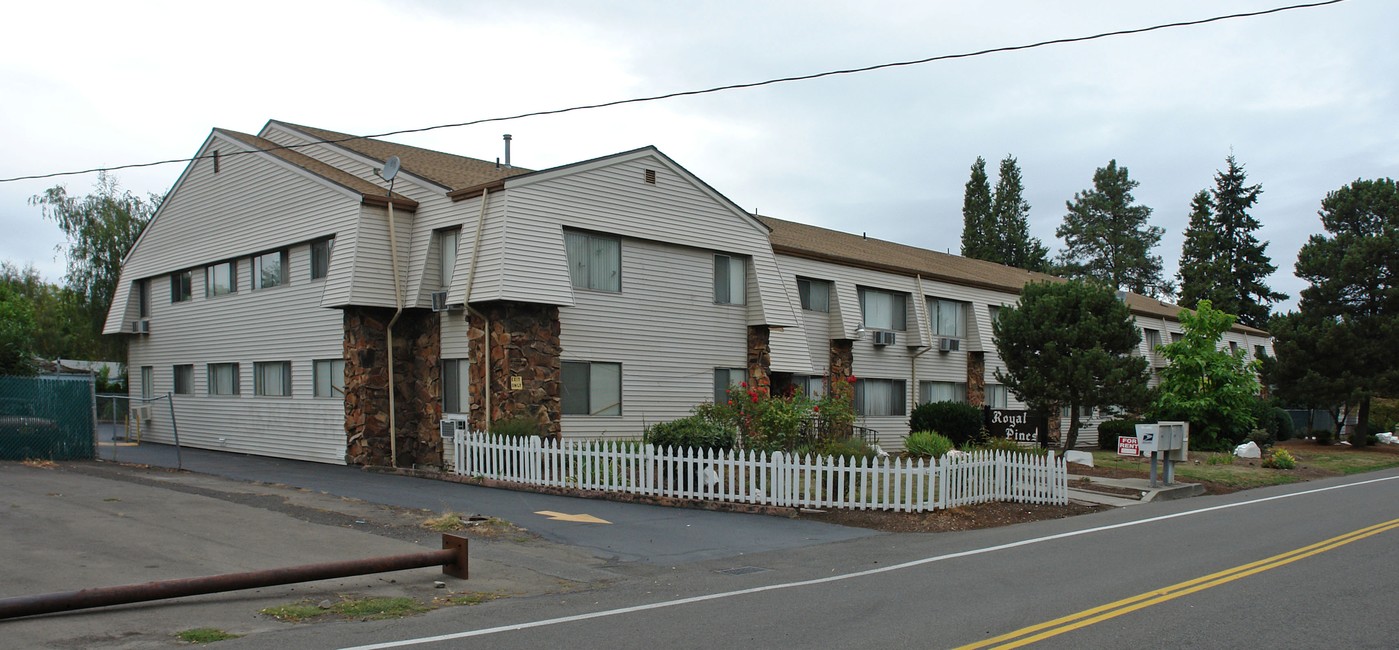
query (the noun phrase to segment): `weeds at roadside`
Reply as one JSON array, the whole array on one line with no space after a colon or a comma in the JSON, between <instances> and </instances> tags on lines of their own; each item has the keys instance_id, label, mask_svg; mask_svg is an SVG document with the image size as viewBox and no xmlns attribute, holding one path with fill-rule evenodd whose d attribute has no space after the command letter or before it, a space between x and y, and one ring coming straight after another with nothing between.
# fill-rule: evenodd
<instances>
[{"instance_id":1,"label":"weeds at roadside","mask_svg":"<svg viewBox=\"0 0 1399 650\"><path fill-rule=\"evenodd\" d=\"M410 597L378 598L355 598L343 597L337 602L316 604L306 601L261 609L259 613L287 622L296 623L313 620L329 615L350 619L367 620L377 620L402 617L420 614L433 609Z\"/></svg>"},{"instance_id":2,"label":"weeds at roadside","mask_svg":"<svg viewBox=\"0 0 1399 650\"><path fill-rule=\"evenodd\" d=\"M186 643L197 644L203 644L232 639L239 638L243 635L229 633L215 628L194 628L176 633L175 636Z\"/></svg>"},{"instance_id":3,"label":"weeds at roadside","mask_svg":"<svg viewBox=\"0 0 1399 650\"><path fill-rule=\"evenodd\" d=\"M21 464L28 467L39 469L54 469L58 466L56 462L46 459L38 459L28 458L21 461Z\"/></svg>"},{"instance_id":4,"label":"weeds at roadside","mask_svg":"<svg viewBox=\"0 0 1399 650\"><path fill-rule=\"evenodd\" d=\"M502 598L508 597L508 594L492 592L461 592L435 597L432 602L435 606L472 606Z\"/></svg>"}]
</instances>

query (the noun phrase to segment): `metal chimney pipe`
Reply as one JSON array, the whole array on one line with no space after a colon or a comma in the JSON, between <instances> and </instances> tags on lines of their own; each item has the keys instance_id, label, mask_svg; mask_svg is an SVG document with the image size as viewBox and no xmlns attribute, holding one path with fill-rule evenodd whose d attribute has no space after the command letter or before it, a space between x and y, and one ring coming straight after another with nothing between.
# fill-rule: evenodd
<instances>
[{"instance_id":1,"label":"metal chimney pipe","mask_svg":"<svg viewBox=\"0 0 1399 650\"><path fill-rule=\"evenodd\" d=\"M511 166L511 154L510 150L512 137L511 134L503 134L504 146L504 165L508 170Z\"/></svg>"}]
</instances>

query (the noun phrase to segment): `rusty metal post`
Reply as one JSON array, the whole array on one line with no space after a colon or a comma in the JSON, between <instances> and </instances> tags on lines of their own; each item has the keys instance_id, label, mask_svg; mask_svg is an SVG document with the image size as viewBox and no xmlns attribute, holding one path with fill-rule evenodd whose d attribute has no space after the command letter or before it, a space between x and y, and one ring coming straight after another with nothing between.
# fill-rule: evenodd
<instances>
[{"instance_id":1,"label":"rusty metal post","mask_svg":"<svg viewBox=\"0 0 1399 650\"><path fill-rule=\"evenodd\" d=\"M0 620L35 615L196 595L435 566L442 565L442 573L466 580L468 573L468 540L464 537L443 533L441 550L407 554L202 577L157 581L140 584L97 588L0 599Z\"/></svg>"}]
</instances>

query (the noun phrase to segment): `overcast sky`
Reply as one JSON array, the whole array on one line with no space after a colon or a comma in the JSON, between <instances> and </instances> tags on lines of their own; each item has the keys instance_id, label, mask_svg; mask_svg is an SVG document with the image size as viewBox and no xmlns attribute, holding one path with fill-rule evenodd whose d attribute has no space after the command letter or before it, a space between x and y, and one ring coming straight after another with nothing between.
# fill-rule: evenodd
<instances>
[{"instance_id":1,"label":"overcast sky","mask_svg":"<svg viewBox=\"0 0 1399 650\"><path fill-rule=\"evenodd\" d=\"M1321 227L1316 212L1324 194L1358 178L1394 177L1399 163L1399 2L1352 0L1336 5L1128 36L670 100L394 137L389 140L485 159L501 156L501 133L513 133L513 163L536 170L653 144L748 211L953 253L959 252L963 187L976 156L986 157L991 173L1007 153L1020 159L1033 234L1057 252L1055 232L1074 193L1090 187L1093 171L1114 158L1141 184L1135 195L1167 232L1157 252L1174 275L1192 194L1209 186L1231 151L1264 191L1254 211L1277 271L1269 283L1294 298L1304 284L1292 275L1297 249ZM269 118L365 134L1022 44L1284 6L1289 0L826 2L459 2L422 0L307 2L48 2L10 5L0 51L0 178L190 157L215 126L255 134ZM33 264L51 281L63 277L62 234L26 199L58 183L85 195L96 179L92 174L0 184L0 259ZM183 164L115 172L123 186L140 194L168 192Z\"/></svg>"}]
</instances>

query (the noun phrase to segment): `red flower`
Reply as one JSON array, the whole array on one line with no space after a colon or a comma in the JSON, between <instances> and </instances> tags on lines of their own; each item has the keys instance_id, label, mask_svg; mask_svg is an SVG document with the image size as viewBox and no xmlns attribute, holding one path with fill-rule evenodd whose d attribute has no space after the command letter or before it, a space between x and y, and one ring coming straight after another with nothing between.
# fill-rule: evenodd
<instances>
[{"instance_id":1,"label":"red flower","mask_svg":"<svg viewBox=\"0 0 1399 650\"><path fill-rule=\"evenodd\" d=\"M741 381L740 386L743 388L748 388L748 385L746 381L742 382Z\"/></svg>"},{"instance_id":2,"label":"red flower","mask_svg":"<svg viewBox=\"0 0 1399 650\"><path fill-rule=\"evenodd\" d=\"M846 378L846 381L851 384L853 384L857 381L855 376L851 375Z\"/></svg>"},{"instance_id":3,"label":"red flower","mask_svg":"<svg viewBox=\"0 0 1399 650\"><path fill-rule=\"evenodd\" d=\"M733 406L733 402L732 400L728 400L727 405L729 406Z\"/></svg>"},{"instance_id":4,"label":"red flower","mask_svg":"<svg viewBox=\"0 0 1399 650\"><path fill-rule=\"evenodd\" d=\"M754 403L758 403L759 399L757 395L755 394L753 395L752 396L752 402Z\"/></svg>"},{"instance_id":5,"label":"red flower","mask_svg":"<svg viewBox=\"0 0 1399 650\"><path fill-rule=\"evenodd\" d=\"M815 405L817 406L813 406L813 411L819 413L819 405Z\"/></svg>"}]
</instances>

